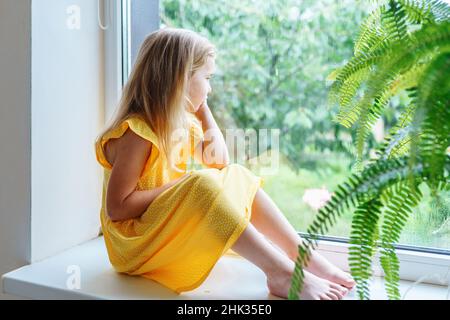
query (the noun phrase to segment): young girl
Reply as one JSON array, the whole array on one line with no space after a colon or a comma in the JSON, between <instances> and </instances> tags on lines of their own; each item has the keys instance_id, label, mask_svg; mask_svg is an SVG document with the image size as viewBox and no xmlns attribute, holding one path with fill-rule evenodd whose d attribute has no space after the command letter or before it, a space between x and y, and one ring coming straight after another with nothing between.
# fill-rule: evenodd
<instances>
[{"instance_id":1,"label":"young girl","mask_svg":"<svg viewBox=\"0 0 450 320\"><path fill-rule=\"evenodd\" d=\"M97 160L105 168L101 213L101 225L110 261L117 272L142 276L156 281L178 293L195 289L202 284L220 257L231 249L257 266L266 274L269 293L287 299L299 245L302 239L262 188L263 180L241 165L230 164L226 144L206 101L211 89L209 80L215 69L215 48L207 39L189 30L165 28L150 34L143 42L113 121L99 136L95 144ZM355 283L350 275L337 268L316 252L315 251L305 272L305 282L300 297L304 299L340 300ZM191 157L201 162L204 168L188 172L186 163ZM178 142L174 143L173 132L187 132Z\"/></svg>"}]
</instances>

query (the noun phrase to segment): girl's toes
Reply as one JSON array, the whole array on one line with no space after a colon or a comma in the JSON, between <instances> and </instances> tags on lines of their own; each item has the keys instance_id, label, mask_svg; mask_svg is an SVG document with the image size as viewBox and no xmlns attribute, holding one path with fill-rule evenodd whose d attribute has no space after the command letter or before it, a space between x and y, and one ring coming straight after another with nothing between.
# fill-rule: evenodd
<instances>
[{"instance_id":1,"label":"girl's toes","mask_svg":"<svg viewBox=\"0 0 450 320\"><path fill-rule=\"evenodd\" d=\"M356 283L352 277L348 273L342 272L338 272L340 273L336 274L334 278L335 278L334 281L335 282L347 288L348 289L352 289L356 284Z\"/></svg>"},{"instance_id":2,"label":"girl's toes","mask_svg":"<svg viewBox=\"0 0 450 320\"><path fill-rule=\"evenodd\" d=\"M352 288L356 285L356 283L354 279L349 275L347 273L345 281L345 285L346 287L351 289Z\"/></svg>"},{"instance_id":3,"label":"girl's toes","mask_svg":"<svg viewBox=\"0 0 450 320\"><path fill-rule=\"evenodd\" d=\"M340 292L342 296L345 296L348 292L349 290L343 286L338 284L334 284L333 282L332 288Z\"/></svg>"}]
</instances>

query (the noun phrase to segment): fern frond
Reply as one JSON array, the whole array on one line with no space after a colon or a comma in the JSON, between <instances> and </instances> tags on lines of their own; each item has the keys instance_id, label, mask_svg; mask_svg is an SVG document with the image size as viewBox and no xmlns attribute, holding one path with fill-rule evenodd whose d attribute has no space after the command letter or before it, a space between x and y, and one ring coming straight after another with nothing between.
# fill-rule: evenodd
<instances>
[{"instance_id":1,"label":"fern frond","mask_svg":"<svg viewBox=\"0 0 450 320\"><path fill-rule=\"evenodd\" d=\"M394 128L394 130L404 128L408 126L412 123L417 107L417 87L413 87L405 90L407 93L409 99L410 99L409 103L401 114Z\"/></svg>"},{"instance_id":2,"label":"fern frond","mask_svg":"<svg viewBox=\"0 0 450 320\"><path fill-rule=\"evenodd\" d=\"M373 105L371 106L368 101L370 97L360 101L358 105L352 108L347 103L351 98L346 92L346 98L347 100L345 105L341 105L341 109L337 117L337 120L346 127L351 127L352 124L357 121L358 117L362 113L360 120L360 126L357 132L357 147L358 155L362 154L364 146L364 142L368 134L376 121L381 117L382 113L390 98L397 94L401 90L408 89L417 86L417 79L423 72L425 68L425 64L420 64L403 73L399 73L395 79L391 80L391 84L385 88L380 97L374 99Z\"/></svg>"},{"instance_id":3,"label":"fern frond","mask_svg":"<svg viewBox=\"0 0 450 320\"><path fill-rule=\"evenodd\" d=\"M369 52L377 49L380 44L393 38L400 39L407 37L407 26L405 22L413 24L434 24L450 20L450 9L449 4L441 0L391 0L386 1L370 14L362 23L355 41L354 54L357 55L364 52Z\"/></svg>"},{"instance_id":4,"label":"fern frond","mask_svg":"<svg viewBox=\"0 0 450 320\"><path fill-rule=\"evenodd\" d=\"M338 122L340 124L347 128L351 128L353 124L358 121L359 118L364 106L366 103L366 101L361 99L361 100L356 103L357 104L352 104L348 106L345 108L340 108L338 115L337 113L336 119Z\"/></svg>"},{"instance_id":5,"label":"fern frond","mask_svg":"<svg viewBox=\"0 0 450 320\"><path fill-rule=\"evenodd\" d=\"M399 263L395 251L394 245L399 242L400 235L414 207L416 207L422 197L422 195L416 184L412 186L402 181L385 190L384 196L387 200L387 207L384 213L384 220L382 226L380 262L385 273L385 280L386 288L389 299L399 299L400 295L398 288L399 272Z\"/></svg>"},{"instance_id":6,"label":"fern frond","mask_svg":"<svg viewBox=\"0 0 450 320\"><path fill-rule=\"evenodd\" d=\"M373 125L381 115L387 103L394 93L391 88L398 85L397 79L405 76L405 74L410 72L413 67L423 56L431 53L435 48L424 43L420 44L425 46L419 51L422 54L417 54L418 51L410 50L409 43L401 43L393 46L393 53L389 55L389 59L386 58L382 59L377 71L367 80L366 91L364 96L352 111L353 113L346 110L348 118L344 120L345 125L349 126L349 122L353 121L360 115L356 142L357 148L358 156L362 157L365 140ZM447 43L448 46L450 39L450 28L447 28ZM429 30L424 30L423 33L428 35ZM413 41L417 46L417 37ZM450 46L445 49L450 51ZM441 35L437 35L438 39ZM413 81L412 85L416 85ZM424 66L419 67L424 69ZM405 50L403 46L407 47Z\"/></svg>"},{"instance_id":7,"label":"fern frond","mask_svg":"<svg viewBox=\"0 0 450 320\"><path fill-rule=\"evenodd\" d=\"M387 86L391 88L389 93L394 94L402 88L398 84L403 83L403 89L409 85L414 86L417 78L426 66L421 62L425 58L435 53L437 47L443 52L450 50L450 23L445 23L441 25L424 28L414 33L406 43L401 41L394 44L386 43L380 48L372 52L361 54L352 58L347 65L340 69L329 93L333 96L343 95L342 100L345 104L338 113L337 120L343 125L348 127L354 124L359 118L360 114L365 114L372 104L377 94L381 102L386 101L387 94L380 95L381 90ZM352 93L356 94L362 83L367 83L365 96L358 101L349 102L353 100ZM363 133L371 128L363 121L361 126ZM372 114L378 114L383 104L379 103ZM368 79L360 78L367 75Z\"/></svg>"},{"instance_id":8,"label":"fern frond","mask_svg":"<svg viewBox=\"0 0 450 320\"><path fill-rule=\"evenodd\" d=\"M344 85L346 85L346 81L355 73L360 71L364 69L369 69L373 66L384 56L384 51L388 49L384 47L383 48L375 51L353 57L345 66L340 69L336 76L336 81L332 84L331 91L334 92L339 92Z\"/></svg>"},{"instance_id":9,"label":"fern frond","mask_svg":"<svg viewBox=\"0 0 450 320\"><path fill-rule=\"evenodd\" d=\"M433 23L435 20L433 15L428 5L428 0L424 1L420 1L416 0L415 1L407 0L400 0L400 2L404 8L408 21L414 24L425 23Z\"/></svg>"},{"instance_id":10,"label":"fern frond","mask_svg":"<svg viewBox=\"0 0 450 320\"><path fill-rule=\"evenodd\" d=\"M417 91L415 87L406 90L410 101L409 103L401 114L395 126L391 129L381 145L375 152L377 157L371 162L375 162L378 159L386 159L394 157L398 157L406 155L409 151L409 147L412 141L417 142L421 134L416 132L413 133L412 123L416 109L417 104L416 103Z\"/></svg>"},{"instance_id":11,"label":"fern frond","mask_svg":"<svg viewBox=\"0 0 450 320\"><path fill-rule=\"evenodd\" d=\"M398 75L395 80L391 84L389 90L391 95L393 96L397 94L401 91L417 87L418 81L422 75L424 71L428 65L427 63L418 63L411 66L411 68L407 70L403 73Z\"/></svg>"},{"instance_id":12,"label":"fern frond","mask_svg":"<svg viewBox=\"0 0 450 320\"><path fill-rule=\"evenodd\" d=\"M343 214L344 210L359 206L372 200L384 189L395 183L399 180L403 180L407 178L409 173L409 165L406 157L397 159L389 159L378 162L364 170L359 176L355 174L349 177L347 181L339 186L335 191L333 196L326 206L320 209L314 220L307 229L310 238L306 239L299 247L299 256L296 263L295 275L293 279L289 296L294 299L298 296L298 292L301 288L303 279L301 269L307 265L307 258L311 250L317 247L316 237L320 234L325 234L328 230L336 221L339 216ZM414 174L420 176L422 171L422 166L419 162L413 169Z\"/></svg>"},{"instance_id":13,"label":"fern frond","mask_svg":"<svg viewBox=\"0 0 450 320\"><path fill-rule=\"evenodd\" d=\"M388 89L384 89L386 90L381 90L381 94L377 97L374 98L374 102L375 103L371 104L367 101L372 99L369 95L361 101L362 109L358 127L357 131L356 142L357 157L361 162L364 149L364 144L367 137L371 129L375 123L381 116L385 108L391 97L391 95Z\"/></svg>"},{"instance_id":14,"label":"fern frond","mask_svg":"<svg viewBox=\"0 0 450 320\"><path fill-rule=\"evenodd\" d=\"M411 127L402 128L397 130L386 137L383 143L380 148L376 150L377 158L372 161L376 161L379 159L388 159L394 157L402 156L408 153L409 150L408 147L412 139L420 137L419 135L415 136L411 136L411 131L412 131Z\"/></svg>"},{"instance_id":15,"label":"fern frond","mask_svg":"<svg viewBox=\"0 0 450 320\"><path fill-rule=\"evenodd\" d=\"M369 280L372 274L372 257L374 253L374 249L376 242L375 234L377 234L378 223L380 216L382 204L378 197L376 197L360 205L355 212L352 221L349 252L349 264L352 275L357 283L357 292L361 300L362 299L370 299L369 286L368 280Z\"/></svg>"},{"instance_id":16,"label":"fern frond","mask_svg":"<svg viewBox=\"0 0 450 320\"><path fill-rule=\"evenodd\" d=\"M352 101L358 90L361 84L365 79L370 71L369 69L362 69L353 74L347 79L346 84L340 91L338 95L339 99L339 104L341 109L344 110L348 108L352 103ZM345 113L345 111L341 111L340 114ZM334 94L331 91L330 94Z\"/></svg>"},{"instance_id":17,"label":"fern frond","mask_svg":"<svg viewBox=\"0 0 450 320\"><path fill-rule=\"evenodd\" d=\"M448 70L450 70L450 51L440 55L432 62L424 74L420 82L421 84L418 89L418 110L415 124L419 124L422 117L423 119L420 131L423 135L420 141L419 150L420 156L424 161L429 172L430 183L436 182L436 177L442 176L444 168L447 149L450 145L450 80L448 76Z\"/></svg>"},{"instance_id":18,"label":"fern frond","mask_svg":"<svg viewBox=\"0 0 450 320\"><path fill-rule=\"evenodd\" d=\"M406 42L409 37L407 30L407 25L405 9L398 1L394 0L390 0L388 6L384 7L381 7L381 24L386 32L389 36L388 40L395 41Z\"/></svg>"},{"instance_id":19,"label":"fern frond","mask_svg":"<svg viewBox=\"0 0 450 320\"><path fill-rule=\"evenodd\" d=\"M399 2L404 8L408 21L415 24L423 23L426 24L438 23L450 19L449 14L450 10L448 4L441 0L399 0Z\"/></svg>"},{"instance_id":20,"label":"fern frond","mask_svg":"<svg viewBox=\"0 0 450 320\"><path fill-rule=\"evenodd\" d=\"M298 299L298 292L302 288L304 276L302 269L306 266L309 260L311 250L317 249L317 237L321 234L326 234L330 227L336 222L338 217L342 215L345 209L349 209L354 207L358 207L362 210L366 210L373 205L375 211L379 203L373 199L381 199L381 196L386 189L403 181L406 183L410 183L410 177L414 176L414 181L419 180L423 181L426 177L426 172L421 161L417 161L411 168L408 157L399 158L380 160L366 168L360 175L351 175L347 181L337 187L333 196L326 206L320 209L314 220L307 229L308 237L298 248L299 255L297 259L294 274L289 293L289 299ZM446 157L445 170L450 171L450 157ZM365 203L368 207L363 207Z\"/></svg>"},{"instance_id":21,"label":"fern frond","mask_svg":"<svg viewBox=\"0 0 450 320\"><path fill-rule=\"evenodd\" d=\"M357 55L372 51L378 48L379 45L388 39L388 35L381 26L379 22L381 15L381 8L379 8L371 13L365 20L361 25L360 29L355 41L354 54Z\"/></svg>"}]
</instances>

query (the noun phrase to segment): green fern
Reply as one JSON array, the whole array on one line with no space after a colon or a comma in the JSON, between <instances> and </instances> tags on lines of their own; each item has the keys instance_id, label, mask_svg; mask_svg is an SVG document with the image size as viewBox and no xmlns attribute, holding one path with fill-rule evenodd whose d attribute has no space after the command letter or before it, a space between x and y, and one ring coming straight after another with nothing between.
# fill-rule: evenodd
<instances>
[{"instance_id":1,"label":"green fern","mask_svg":"<svg viewBox=\"0 0 450 320\"><path fill-rule=\"evenodd\" d=\"M435 55L437 51L444 52L450 51L450 23L446 22L440 25L429 24L409 36L406 30L406 22L404 10L399 9L398 3L385 12L384 27L391 36L382 38L384 42L380 43L367 45L367 50L360 52L342 69L335 76L336 80L333 84L330 91L330 101L337 101L340 105L340 110L336 120L346 127L350 127L358 121L358 130L357 147L359 158L363 154L364 142L374 123L381 115L391 97L406 89L416 86L419 78ZM358 100L357 93L361 87L365 87L365 94ZM379 49L371 51L375 44ZM402 22L396 23L397 19Z\"/></svg>"},{"instance_id":2,"label":"green fern","mask_svg":"<svg viewBox=\"0 0 450 320\"><path fill-rule=\"evenodd\" d=\"M418 94L418 103L419 107L417 112L416 123L423 122L420 130L423 134L420 141L420 154L427 164L429 171L431 182L437 181L437 177L441 176L445 162L445 158L441 154L445 154L450 142L450 82L448 79L448 72L450 69L450 51L436 57L427 70L424 72ZM417 118L424 116L423 121ZM441 88L437 91L435 88Z\"/></svg>"},{"instance_id":3,"label":"green fern","mask_svg":"<svg viewBox=\"0 0 450 320\"><path fill-rule=\"evenodd\" d=\"M382 227L381 246L383 250L381 251L380 262L386 275L385 280L388 297L391 299L399 299L400 296L397 284L399 280L399 264L398 259L395 253L394 244L398 242L403 228L406 224L407 220L413 209L419 202L422 196L417 185L410 186L406 183L400 182L387 189L384 195L386 206L384 213L384 221Z\"/></svg>"},{"instance_id":4,"label":"green fern","mask_svg":"<svg viewBox=\"0 0 450 320\"><path fill-rule=\"evenodd\" d=\"M363 53L373 51L379 47L379 45L387 40L388 35L382 27L378 23L381 17L381 8L380 8L367 17L361 25L360 29L355 42L354 52L355 56Z\"/></svg>"},{"instance_id":5,"label":"green fern","mask_svg":"<svg viewBox=\"0 0 450 320\"><path fill-rule=\"evenodd\" d=\"M391 48L392 52L389 52L384 59L380 59L380 65L377 66L377 72L373 73L366 81L366 91L358 106L352 114L358 113L358 119L354 115L351 119L352 121L359 120L358 129L357 145L358 155L361 156L363 152L364 142L371 128L377 119L380 118L390 98L395 95L400 91L415 86L414 82L404 80L406 73L410 73L414 70L413 75L417 78L419 68L413 69L422 59L429 59L429 55L433 55L435 49L432 44L444 44L442 50L450 50L448 43L450 43L450 24L445 24L445 32L434 34L434 31L441 31L441 27L434 27L425 28L417 33L417 35L411 38L412 44L401 43L397 44ZM406 87L399 85L401 77L403 79L403 83ZM433 34L436 38L429 38ZM406 49L400 50L405 45ZM423 63L420 69L424 69ZM348 126L348 122L343 124Z\"/></svg>"},{"instance_id":6,"label":"green fern","mask_svg":"<svg viewBox=\"0 0 450 320\"><path fill-rule=\"evenodd\" d=\"M355 246L350 252L350 261L367 261L367 257L373 254L374 246L376 218L379 214L380 204L387 203L387 217L391 222L397 213L409 212L417 202L412 200L400 202L389 196L393 189L400 198L404 190L392 188L397 184L407 187L410 182L410 174L414 176L416 185L420 181L425 181L428 173L423 163L418 160L411 169L408 157L397 158L380 160L368 167L359 175L354 174L343 184L339 185L332 198L325 207L321 208L314 220L307 230L309 236L299 247L299 257L296 262L296 266L288 299L298 299L298 291L302 289L303 269L307 264L311 250L317 249L317 239L319 234L325 234L343 213L345 210L357 207L357 213L352 226L352 237L351 242ZM391 229L383 226L384 237L384 243L390 243L390 239L397 240L400 233L402 217L396 217L395 226ZM369 271L361 272L367 265L359 265L359 271L354 263L353 268L357 273L355 279L362 281L358 294L362 297L367 297L365 282ZM450 171L450 157L446 155L445 168L446 173ZM420 199L420 193L414 188L414 199ZM448 176L441 178L441 185L447 183ZM363 252L357 253L358 245ZM397 232L393 234L387 231L392 230ZM371 252L366 248L372 246ZM388 277L391 273L386 269ZM381 201L383 197L388 199ZM408 197L413 195L412 191Z\"/></svg>"},{"instance_id":7,"label":"green fern","mask_svg":"<svg viewBox=\"0 0 450 320\"><path fill-rule=\"evenodd\" d=\"M361 204L355 211L351 229L349 253L350 254L349 261L350 269L353 276L357 283L357 291L361 299L370 299L369 286L368 281L372 275L371 268L378 227L382 205L378 197L374 197L374 198Z\"/></svg>"},{"instance_id":8,"label":"green fern","mask_svg":"<svg viewBox=\"0 0 450 320\"><path fill-rule=\"evenodd\" d=\"M350 176L347 181L338 187L329 203L320 210L307 230L309 236L299 247L299 253L289 293L289 299L298 299L298 292L302 289L304 276L303 269L307 264L312 250L317 248L318 235L326 234L345 210L354 209L350 239L349 263L352 274L357 282L358 295L362 299L370 299L369 284L373 256L377 248L381 250L380 263L385 273L386 291L390 299L398 299L399 261L395 252L395 244L399 241L401 233L413 209L421 201L420 185L426 182L435 197L441 189L449 187L450 157L450 78L447 73L450 68L450 8L445 2L438 0L388 0L374 2L380 5L363 23L355 43L354 55L347 64L334 71L327 80L333 80L329 96L330 102L338 104L340 109L336 120L345 127L357 125L356 136L357 163L363 164L362 157L368 135L374 123L382 116L392 97L407 91L409 99L396 124L376 151L376 158L371 160L361 171Z\"/></svg>"},{"instance_id":9,"label":"green fern","mask_svg":"<svg viewBox=\"0 0 450 320\"><path fill-rule=\"evenodd\" d=\"M368 167L359 175L355 174L348 178L348 181L338 186L332 198L325 207L321 208L312 223L307 230L309 236L299 248L299 253L300 257L306 255L313 249L317 247L317 235L322 234L326 234L329 229L346 210L357 207L362 206L380 196L380 190L384 190L401 181L407 181L411 171L417 176L423 176L423 167L422 163L416 163L414 168L410 168L408 157L381 160ZM290 294L292 298L297 296L295 288L301 288L301 284L295 279L301 279L301 269L307 265L301 258L297 262ZM450 168L450 158L446 163Z\"/></svg>"}]
</instances>

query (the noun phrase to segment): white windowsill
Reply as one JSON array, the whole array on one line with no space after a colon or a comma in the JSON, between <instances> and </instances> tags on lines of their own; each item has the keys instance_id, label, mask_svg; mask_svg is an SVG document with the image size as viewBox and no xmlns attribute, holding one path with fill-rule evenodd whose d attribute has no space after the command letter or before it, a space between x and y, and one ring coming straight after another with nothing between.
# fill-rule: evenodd
<instances>
[{"instance_id":1,"label":"white windowsill","mask_svg":"<svg viewBox=\"0 0 450 320\"><path fill-rule=\"evenodd\" d=\"M34 299L202 299L233 299L240 300L244 299L255 300L280 299L269 294L267 290L265 276L260 269L241 257L233 255L226 255L219 260L204 283L196 289L179 295L151 280L116 273L110 264L102 236L92 240L47 259L12 271L2 276L3 291L9 294ZM408 291L413 283L409 281L400 281L400 290L403 299L433 299L440 300L447 299L448 287L428 284L420 284ZM79 266L80 274L80 289L67 289L66 282L73 273L67 268L72 265ZM386 299L382 277L374 277L371 294L372 299ZM351 292L345 299L357 299L355 292Z\"/></svg>"}]
</instances>

